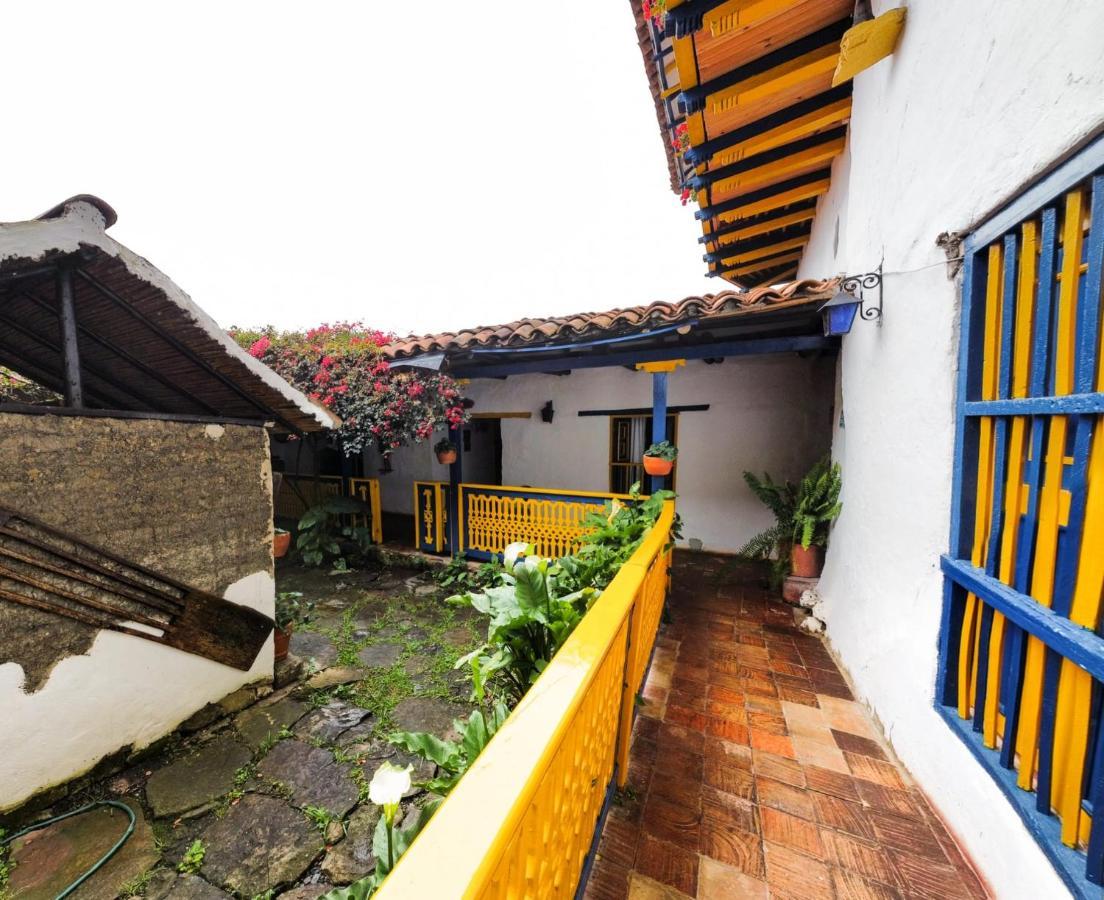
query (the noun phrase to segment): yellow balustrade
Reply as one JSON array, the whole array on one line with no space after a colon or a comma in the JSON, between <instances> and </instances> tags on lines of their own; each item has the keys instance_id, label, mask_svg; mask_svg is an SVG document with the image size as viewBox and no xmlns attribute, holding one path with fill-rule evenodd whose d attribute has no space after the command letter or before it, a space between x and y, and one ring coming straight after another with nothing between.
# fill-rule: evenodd
<instances>
[{"instance_id":1,"label":"yellow balustrade","mask_svg":"<svg viewBox=\"0 0 1104 900\"><path fill-rule=\"evenodd\" d=\"M501 553L511 543L522 541L533 544L538 555L556 559L574 553L578 548L584 529L583 522L589 513L602 511L606 503L614 499L627 500L629 495L467 484L460 484L462 550L493 554Z\"/></svg>"},{"instance_id":2,"label":"yellow balustrade","mask_svg":"<svg viewBox=\"0 0 1104 900\"><path fill-rule=\"evenodd\" d=\"M360 515L352 515L352 523L354 527L370 527L372 542L379 544L383 541L379 479L373 478L348 478L348 495L369 504L370 510L370 521L366 521L367 517Z\"/></svg>"},{"instance_id":3,"label":"yellow balustrade","mask_svg":"<svg viewBox=\"0 0 1104 900\"><path fill-rule=\"evenodd\" d=\"M669 501L655 526L601 596L397 865L376 896L382 900L437 898L519 898L572 897L575 892L609 786L625 783L633 701L649 661L668 580L674 503Z\"/></svg>"},{"instance_id":4,"label":"yellow balustrade","mask_svg":"<svg viewBox=\"0 0 1104 900\"><path fill-rule=\"evenodd\" d=\"M281 473L280 485L273 499L275 516L298 520L310 507L328 499L341 496L343 492L343 479L339 476L319 476Z\"/></svg>"}]
</instances>

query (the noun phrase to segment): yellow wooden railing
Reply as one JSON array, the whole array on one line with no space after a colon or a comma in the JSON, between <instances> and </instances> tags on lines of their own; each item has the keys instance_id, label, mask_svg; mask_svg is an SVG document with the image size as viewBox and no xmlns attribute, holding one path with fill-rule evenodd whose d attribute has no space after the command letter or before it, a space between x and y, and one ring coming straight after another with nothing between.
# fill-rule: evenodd
<instances>
[{"instance_id":1,"label":"yellow wooden railing","mask_svg":"<svg viewBox=\"0 0 1104 900\"><path fill-rule=\"evenodd\" d=\"M370 505L370 523L367 516L351 515L351 524L357 527L370 527L372 540L376 543L382 543L382 527L379 480L375 478L345 478L338 476L297 475L280 473L280 485L273 498L275 517L298 520L310 507L325 500L343 496L347 496L362 500Z\"/></svg>"},{"instance_id":2,"label":"yellow wooden railing","mask_svg":"<svg viewBox=\"0 0 1104 900\"><path fill-rule=\"evenodd\" d=\"M601 596L397 865L376 896L385 900L436 898L518 898L573 897L609 787L625 784L634 699L647 668L669 579L670 537L675 504L669 501L655 526Z\"/></svg>"},{"instance_id":3,"label":"yellow wooden railing","mask_svg":"<svg viewBox=\"0 0 1104 900\"><path fill-rule=\"evenodd\" d=\"M370 508L370 517L354 514L351 518L354 527L370 527L372 542L378 544L383 542L379 479L374 478L348 478L348 495L368 504Z\"/></svg>"},{"instance_id":4,"label":"yellow wooden railing","mask_svg":"<svg viewBox=\"0 0 1104 900\"><path fill-rule=\"evenodd\" d=\"M445 550L447 542L447 493L450 483L439 481L414 481L413 486L414 508L414 546L420 550L431 553L441 553Z\"/></svg>"},{"instance_id":5,"label":"yellow wooden railing","mask_svg":"<svg viewBox=\"0 0 1104 900\"><path fill-rule=\"evenodd\" d=\"M511 543L523 541L534 545L536 554L549 558L558 558L576 552L583 532L583 521L591 512L601 512L606 503L614 499L629 500L629 495L462 483L459 487L460 531L462 538L462 552L474 558L489 558L504 551Z\"/></svg>"}]
</instances>

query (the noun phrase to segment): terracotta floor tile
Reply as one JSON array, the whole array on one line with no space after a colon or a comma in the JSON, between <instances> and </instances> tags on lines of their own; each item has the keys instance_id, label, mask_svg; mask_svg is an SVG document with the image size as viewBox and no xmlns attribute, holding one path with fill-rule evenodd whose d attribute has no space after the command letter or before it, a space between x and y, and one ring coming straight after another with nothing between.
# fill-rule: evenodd
<instances>
[{"instance_id":1,"label":"terracotta floor tile","mask_svg":"<svg viewBox=\"0 0 1104 900\"><path fill-rule=\"evenodd\" d=\"M630 876L628 891L628 900L686 900L690 896L672 887L661 883L635 872Z\"/></svg>"},{"instance_id":2,"label":"terracotta floor tile","mask_svg":"<svg viewBox=\"0 0 1104 900\"><path fill-rule=\"evenodd\" d=\"M761 810L762 832L764 841L775 843L794 849L813 857L823 860L825 851L817 826L808 820L787 813L769 806L763 806Z\"/></svg>"},{"instance_id":3,"label":"terracotta floor tile","mask_svg":"<svg viewBox=\"0 0 1104 900\"><path fill-rule=\"evenodd\" d=\"M736 690L713 683L710 683L707 690L707 695L710 701L714 701L726 704L733 707L742 707L744 704L745 696L742 691Z\"/></svg>"},{"instance_id":4,"label":"terracotta floor tile","mask_svg":"<svg viewBox=\"0 0 1104 900\"><path fill-rule=\"evenodd\" d=\"M631 869L635 863L637 847L640 837L640 828L637 823L615 816L611 813L607 818L597 852L603 860L626 869Z\"/></svg>"},{"instance_id":5,"label":"terracotta floor tile","mask_svg":"<svg viewBox=\"0 0 1104 900\"><path fill-rule=\"evenodd\" d=\"M660 744L656 759L656 766L658 773L653 773L653 779L658 776L668 778L677 777L688 778L696 781L702 778L704 762L702 754L693 748L687 749L676 744Z\"/></svg>"},{"instance_id":6,"label":"terracotta floor tile","mask_svg":"<svg viewBox=\"0 0 1104 900\"><path fill-rule=\"evenodd\" d=\"M708 718L704 712L696 711L677 704L667 704L663 721L677 724L701 733L705 730Z\"/></svg>"},{"instance_id":7,"label":"terracotta floor tile","mask_svg":"<svg viewBox=\"0 0 1104 900\"><path fill-rule=\"evenodd\" d=\"M631 869L617 865L605 859L600 858L595 861L594 866L589 876L584 894L584 900L625 900L628 896L628 887Z\"/></svg>"},{"instance_id":8,"label":"terracotta floor tile","mask_svg":"<svg viewBox=\"0 0 1104 900\"><path fill-rule=\"evenodd\" d=\"M657 720L663 720L665 713L665 704L663 704L646 701L638 706L638 715Z\"/></svg>"},{"instance_id":9,"label":"terracotta floor tile","mask_svg":"<svg viewBox=\"0 0 1104 900\"><path fill-rule=\"evenodd\" d=\"M706 666L698 664L690 664L686 663L680 659L674 669L674 677L684 680L696 682L703 684L708 683L708 676L709 672Z\"/></svg>"},{"instance_id":10,"label":"terracotta floor tile","mask_svg":"<svg viewBox=\"0 0 1104 900\"><path fill-rule=\"evenodd\" d=\"M662 884L671 886L692 897L696 896L697 888L698 853L655 838L645 833L638 849L636 871Z\"/></svg>"},{"instance_id":11,"label":"terracotta floor tile","mask_svg":"<svg viewBox=\"0 0 1104 900\"><path fill-rule=\"evenodd\" d=\"M810 790L833 795L848 800L858 802L862 800L858 786L858 782L848 774L826 769L814 765L805 767L804 772L806 782Z\"/></svg>"},{"instance_id":12,"label":"terracotta floor tile","mask_svg":"<svg viewBox=\"0 0 1104 900\"><path fill-rule=\"evenodd\" d=\"M753 803L740 797L717 790L708 786L703 786L701 796L702 822L736 829L754 833L758 833L760 829L758 807Z\"/></svg>"},{"instance_id":13,"label":"terracotta floor tile","mask_svg":"<svg viewBox=\"0 0 1104 900\"><path fill-rule=\"evenodd\" d=\"M913 799L913 795L908 791L892 789L871 781L863 780L855 780L857 791L863 802L875 809L903 816L922 816L921 810Z\"/></svg>"},{"instance_id":14,"label":"terracotta floor tile","mask_svg":"<svg viewBox=\"0 0 1104 900\"><path fill-rule=\"evenodd\" d=\"M843 753L833 744L824 743L823 738L798 736L793 736L792 741L796 757L803 765L813 766L843 774L850 774L851 770Z\"/></svg>"},{"instance_id":15,"label":"terracotta floor tile","mask_svg":"<svg viewBox=\"0 0 1104 900\"><path fill-rule=\"evenodd\" d=\"M764 873L761 839L758 834L720 825L708 821L703 824L701 836L700 852L704 855L758 878L762 878Z\"/></svg>"},{"instance_id":16,"label":"terracotta floor tile","mask_svg":"<svg viewBox=\"0 0 1104 900\"><path fill-rule=\"evenodd\" d=\"M912 817L903 817L872 810L867 814L873 826L877 839L888 848L907 852L914 857L922 857L945 865L950 863L939 842L925 820Z\"/></svg>"},{"instance_id":17,"label":"terracotta floor tile","mask_svg":"<svg viewBox=\"0 0 1104 900\"><path fill-rule=\"evenodd\" d=\"M771 778L798 787L804 787L806 783L803 767L795 760L753 748L753 768L756 774Z\"/></svg>"},{"instance_id":18,"label":"terracotta floor tile","mask_svg":"<svg viewBox=\"0 0 1104 900\"><path fill-rule=\"evenodd\" d=\"M765 841L764 846L768 881L772 898L784 898L788 900L815 900L831 897L833 888L828 867L792 849Z\"/></svg>"},{"instance_id":19,"label":"terracotta floor tile","mask_svg":"<svg viewBox=\"0 0 1104 900\"><path fill-rule=\"evenodd\" d=\"M752 767L752 751L749 745L737 743L718 738L707 736L704 743L704 756L713 757L724 763L744 768L750 771Z\"/></svg>"},{"instance_id":20,"label":"terracotta floor tile","mask_svg":"<svg viewBox=\"0 0 1104 900\"><path fill-rule=\"evenodd\" d=\"M832 868L832 879L836 900L899 900L902 896L900 892L893 888L866 879L854 872Z\"/></svg>"},{"instance_id":21,"label":"terracotta floor tile","mask_svg":"<svg viewBox=\"0 0 1104 900\"><path fill-rule=\"evenodd\" d=\"M754 777L748 769L737 764L729 764L715 757L710 757L705 760L704 771L704 783L713 788L749 801L755 799Z\"/></svg>"},{"instance_id":22,"label":"terracotta floor tile","mask_svg":"<svg viewBox=\"0 0 1104 900\"><path fill-rule=\"evenodd\" d=\"M769 900L769 889L767 883L733 867L703 856L700 862L697 900Z\"/></svg>"},{"instance_id":23,"label":"terracotta floor tile","mask_svg":"<svg viewBox=\"0 0 1104 900\"><path fill-rule=\"evenodd\" d=\"M870 718L869 714L863 706L855 701L840 699L818 692L818 701L832 728L865 737L876 739L877 735L875 727Z\"/></svg>"},{"instance_id":24,"label":"terracotta floor tile","mask_svg":"<svg viewBox=\"0 0 1104 900\"><path fill-rule=\"evenodd\" d=\"M746 724L747 716L747 711L742 703L738 704L734 704L712 699L708 699L705 705L705 711L710 715L730 720L742 724Z\"/></svg>"},{"instance_id":25,"label":"terracotta floor tile","mask_svg":"<svg viewBox=\"0 0 1104 900\"><path fill-rule=\"evenodd\" d=\"M870 817L870 813L859 804L826 794L813 792L813 798L817 821L834 829L872 841L877 838L876 830Z\"/></svg>"},{"instance_id":26,"label":"terracotta floor tile","mask_svg":"<svg viewBox=\"0 0 1104 900\"><path fill-rule=\"evenodd\" d=\"M893 862L900 876L906 896L924 898L928 900L959 900L972 896L970 887L963 880L960 873L953 867L905 851L892 853Z\"/></svg>"},{"instance_id":27,"label":"terracotta floor tile","mask_svg":"<svg viewBox=\"0 0 1104 900\"><path fill-rule=\"evenodd\" d=\"M749 708L747 712L747 722L749 727L786 737L789 733L786 719L781 715L771 712Z\"/></svg>"},{"instance_id":28,"label":"terracotta floor tile","mask_svg":"<svg viewBox=\"0 0 1104 900\"><path fill-rule=\"evenodd\" d=\"M701 812L701 797L703 786L702 780L685 777L671 777L661 774L651 780L648 798L656 797L677 804L695 812Z\"/></svg>"},{"instance_id":29,"label":"terracotta floor tile","mask_svg":"<svg viewBox=\"0 0 1104 900\"><path fill-rule=\"evenodd\" d=\"M760 750L791 759L797 759L792 740L788 737L777 735L750 727L749 731L751 747L756 750Z\"/></svg>"},{"instance_id":30,"label":"terracotta floor tile","mask_svg":"<svg viewBox=\"0 0 1104 900\"><path fill-rule=\"evenodd\" d=\"M780 700L775 697L767 697L756 695L745 695L745 705L748 710L758 710L778 715L782 715L782 705Z\"/></svg>"},{"instance_id":31,"label":"terracotta floor tile","mask_svg":"<svg viewBox=\"0 0 1104 900\"><path fill-rule=\"evenodd\" d=\"M846 751L842 752L853 775L857 778L877 783L892 789L903 790L907 786L902 772L895 764L875 759Z\"/></svg>"},{"instance_id":32,"label":"terracotta floor tile","mask_svg":"<svg viewBox=\"0 0 1104 900\"><path fill-rule=\"evenodd\" d=\"M768 806L815 822L815 810L811 792L760 775L756 780L757 802L762 806Z\"/></svg>"},{"instance_id":33,"label":"terracotta floor tile","mask_svg":"<svg viewBox=\"0 0 1104 900\"><path fill-rule=\"evenodd\" d=\"M826 859L835 865L886 885L897 886L899 881L895 868L887 851L875 843L864 841L854 837L827 829L822 829L821 836L827 852Z\"/></svg>"},{"instance_id":34,"label":"terracotta floor tile","mask_svg":"<svg viewBox=\"0 0 1104 900\"><path fill-rule=\"evenodd\" d=\"M749 728L741 721L711 715L707 717L705 732L711 736L739 744L749 744Z\"/></svg>"},{"instance_id":35,"label":"terracotta floor tile","mask_svg":"<svg viewBox=\"0 0 1104 900\"><path fill-rule=\"evenodd\" d=\"M642 690L641 694L646 700L657 703L666 703L670 692L667 688L646 684Z\"/></svg>"},{"instance_id":36,"label":"terracotta floor tile","mask_svg":"<svg viewBox=\"0 0 1104 900\"><path fill-rule=\"evenodd\" d=\"M841 750L865 756L884 761L889 761L888 756L877 741L849 733L845 731L833 730L832 734L837 744Z\"/></svg>"},{"instance_id":37,"label":"terracotta floor tile","mask_svg":"<svg viewBox=\"0 0 1104 900\"><path fill-rule=\"evenodd\" d=\"M656 731L655 741L661 752L673 749L694 754L701 755L705 738L701 733L676 723L664 722L659 725Z\"/></svg>"},{"instance_id":38,"label":"terracotta floor tile","mask_svg":"<svg viewBox=\"0 0 1104 900\"><path fill-rule=\"evenodd\" d=\"M655 795L654 787L645 804L641 824L641 828L645 836L650 836L689 849L696 849L699 840L702 815L700 809L695 809L678 802L674 802ZM641 846L637 845L638 859Z\"/></svg>"}]
</instances>

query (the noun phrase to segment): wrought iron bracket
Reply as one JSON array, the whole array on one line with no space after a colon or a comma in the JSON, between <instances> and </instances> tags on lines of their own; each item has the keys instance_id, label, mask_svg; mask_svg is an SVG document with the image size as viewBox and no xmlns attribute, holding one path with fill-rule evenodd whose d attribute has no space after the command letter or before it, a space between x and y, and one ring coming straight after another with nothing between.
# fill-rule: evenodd
<instances>
[{"instance_id":1,"label":"wrought iron bracket","mask_svg":"<svg viewBox=\"0 0 1104 900\"><path fill-rule=\"evenodd\" d=\"M881 262L875 271L851 276L845 276L841 279L840 290L857 298L859 302L859 314L864 321L877 321L881 325L883 295L882 266ZM868 303L866 292L876 290L876 305L872 302Z\"/></svg>"}]
</instances>

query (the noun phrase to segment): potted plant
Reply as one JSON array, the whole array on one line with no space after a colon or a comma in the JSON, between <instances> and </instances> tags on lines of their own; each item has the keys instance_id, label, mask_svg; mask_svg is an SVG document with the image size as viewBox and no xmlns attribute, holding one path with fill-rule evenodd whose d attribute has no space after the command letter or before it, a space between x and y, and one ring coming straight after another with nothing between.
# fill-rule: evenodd
<instances>
[{"instance_id":1,"label":"potted plant","mask_svg":"<svg viewBox=\"0 0 1104 900\"><path fill-rule=\"evenodd\" d=\"M456 462L458 453L456 446L447 439L443 439L435 444L434 449L438 462L444 465L450 465Z\"/></svg>"},{"instance_id":2,"label":"potted plant","mask_svg":"<svg viewBox=\"0 0 1104 900\"><path fill-rule=\"evenodd\" d=\"M678 453L677 447L665 439L648 447L644 454L642 462L646 474L654 476L667 476L671 471Z\"/></svg>"},{"instance_id":3,"label":"potted plant","mask_svg":"<svg viewBox=\"0 0 1104 900\"><path fill-rule=\"evenodd\" d=\"M775 558L775 580L780 582L788 569L795 577L816 578L821 572L823 550L827 543L830 524L839 514L841 507L838 499L841 488L840 467L824 458L816 463L796 487L792 482L776 483L766 473L761 480L751 472L744 471L744 478L752 492L775 513L776 521L772 527L756 535L739 551L739 555L754 558Z\"/></svg>"},{"instance_id":4,"label":"potted plant","mask_svg":"<svg viewBox=\"0 0 1104 900\"><path fill-rule=\"evenodd\" d=\"M274 645L275 651L274 660L279 661L287 658L290 639L295 628L308 624L313 617L314 603L303 599L302 592L279 592L276 597L275 612Z\"/></svg>"},{"instance_id":5,"label":"potted plant","mask_svg":"<svg viewBox=\"0 0 1104 900\"><path fill-rule=\"evenodd\" d=\"M274 528L273 547L273 556L277 559L284 557L289 550L291 538L290 531L277 527Z\"/></svg>"}]
</instances>

